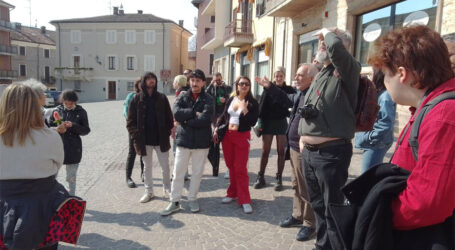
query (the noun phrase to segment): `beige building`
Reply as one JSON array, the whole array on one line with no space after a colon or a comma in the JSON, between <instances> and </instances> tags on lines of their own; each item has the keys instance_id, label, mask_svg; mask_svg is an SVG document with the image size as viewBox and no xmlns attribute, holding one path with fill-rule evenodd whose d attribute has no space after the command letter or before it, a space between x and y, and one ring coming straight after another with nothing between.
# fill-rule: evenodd
<instances>
[{"instance_id":1,"label":"beige building","mask_svg":"<svg viewBox=\"0 0 455 250\"><path fill-rule=\"evenodd\" d=\"M188 65L188 39L192 34L187 30L183 28L183 20L178 25L172 21L149 14L145 14L140 10L135 14L127 14L115 7L113 15L52 21L57 31L57 66L55 70L57 81L56 86L61 89L71 88L79 91L81 101L95 101L124 99L128 92L134 91L134 82L147 71L154 72L158 78L158 90L167 93L171 91L173 77L181 73Z\"/></svg>"},{"instance_id":2,"label":"beige building","mask_svg":"<svg viewBox=\"0 0 455 250\"><path fill-rule=\"evenodd\" d=\"M10 10L14 8L14 6L4 1L0 0L0 94L7 85L17 78L18 74L17 70L13 70L11 66L11 56L17 55L17 47L11 45L11 41L10 34L16 32L17 28L19 28L20 24L10 22Z\"/></svg>"}]
</instances>

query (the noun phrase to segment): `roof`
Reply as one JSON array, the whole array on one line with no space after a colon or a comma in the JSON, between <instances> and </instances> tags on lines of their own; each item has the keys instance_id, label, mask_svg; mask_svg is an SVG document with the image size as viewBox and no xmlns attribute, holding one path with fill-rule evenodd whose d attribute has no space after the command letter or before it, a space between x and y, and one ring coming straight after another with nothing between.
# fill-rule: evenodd
<instances>
[{"instance_id":1,"label":"roof","mask_svg":"<svg viewBox=\"0 0 455 250\"><path fill-rule=\"evenodd\" d=\"M0 0L0 6L4 6L10 8L14 8L16 7L4 1Z\"/></svg>"},{"instance_id":2,"label":"roof","mask_svg":"<svg viewBox=\"0 0 455 250\"><path fill-rule=\"evenodd\" d=\"M192 0L191 3L197 8L199 8L199 5L205 1L203 0Z\"/></svg>"},{"instance_id":3,"label":"roof","mask_svg":"<svg viewBox=\"0 0 455 250\"><path fill-rule=\"evenodd\" d=\"M15 31L17 32L11 32L11 40L21 41L26 42L35 43L39 44L56 45L55 39L56 35L55 36L56 31L50 31L48 30L43 34L41 29L39 28L30 27L22 26L21 29Z\"/></svg>"},{"instance_id":4,"label":"roof","mask_svg":"<svg viewBox=\"0 0 455 250\"><path fill-rule=\"evenodd\" d=\"M92 17L84 18L80 18L60 20L54 20L49 23L139 23L143 22L148 23L176 23L171 20L161 18L151 14L121 14L117 15L111 15Z\"/></svg>"}]
</instances>

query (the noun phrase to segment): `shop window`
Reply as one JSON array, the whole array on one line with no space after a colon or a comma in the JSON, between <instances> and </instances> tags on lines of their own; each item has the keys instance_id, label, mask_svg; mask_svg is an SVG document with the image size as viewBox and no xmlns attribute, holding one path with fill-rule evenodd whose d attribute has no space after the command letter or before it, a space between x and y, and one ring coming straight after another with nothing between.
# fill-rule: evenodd
<instances>
[{"instance_id":1,"label":"shop window","mask_svg":"<svg viewBox=\"0 0 455 250\"><path fill-rule=\"evenodd\" d=\"M402 2L395 4L361 15L357 17L355 52L356 57L363 65L367 65L368 58L371 51L370 49L375 41L382 35L391 30L408 25L418 24L422 25L426 25L434 30L435 28L437 17L437 12L438 0L407 0Z\"/></svg>"},{"instance_id":2,"label":"shop window","mask_svg":"<svg viewBox=\"0 0 455 250\"><path fill-rule=\"evenodd\" d=\"M299 40L298 62L299 64L306 63L312 63L313 60L317 51L318 45L318 41L314 36L313 38L312 33L308 33L306 34L300 35Z\"/></svg>"},{"instance_id":3,"label":"shop window","mask_svg":"<svg viewBox=\"0 0 455 250\"><path fill-rule=\"evenodd\" d=\"M269 57L265 55L264 48L259 48L261 49L256 50L256 76L262 77L267 76L265 77L269 77ZM256 84L256 88L254 90L255 95L258 97L262 95L263 91L263 87Z\"/></svg>"}]
</instances>

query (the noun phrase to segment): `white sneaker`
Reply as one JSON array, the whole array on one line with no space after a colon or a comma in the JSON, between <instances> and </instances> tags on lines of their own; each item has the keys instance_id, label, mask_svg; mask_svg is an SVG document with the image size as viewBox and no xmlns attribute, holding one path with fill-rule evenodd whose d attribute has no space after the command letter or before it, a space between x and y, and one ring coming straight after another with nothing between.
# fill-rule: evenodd
<instances>
[{"instance_id":1,"label":"white sneaker","mask_svg":"<svg viewBox=\"0 0 455 250\"><path fill-rule=\"evenodd\" d=\"M251 214L253 211L252 206L249 204L242 204L243 209L244 213L249 214Z\"/></svg>"},{"instance_id":2,"label":"white sneaker","mask_svg":"<svg viewBox=\"0 0 455 250\"><path fill-rule=\"evenodd\" d=\"M222 203L225 204L231 203L233 200L233 198L229 197L225 197L222 199Z\"/></svg>"},{"instance_id":3,"label":"white sneaker","mask_svg":"<svg viewBox=\"0 0 455 250\"><path fill-rule=\"evenodd\" d=\"M224 176L225 179L229 179L229 170L227 170L226 174Z\"/></svg>"},{"instance_id":4,"label":"white sneaker","mask_svg":"<svg viewBox=\"0 0 455 250\"><path fill-rule=\"evenodd\" d=\"M139 202L142 203L146 203L150 201L154 198L154 195L151 193L145 193L141 198Z\"/></svg>"}]
</instances>

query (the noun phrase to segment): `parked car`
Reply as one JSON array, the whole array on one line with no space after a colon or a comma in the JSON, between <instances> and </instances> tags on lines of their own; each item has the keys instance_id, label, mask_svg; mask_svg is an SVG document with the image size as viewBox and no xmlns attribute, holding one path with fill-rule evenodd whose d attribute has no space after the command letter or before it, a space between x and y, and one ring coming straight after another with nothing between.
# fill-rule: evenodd
<instances>
[{"instance_id":1,"label":"parked car","mask_svg":"<svg viewBox=\"0 0 455 250\"><path fill-rule=\"evenodd\" d=\"M48 95L49 94L53 99L53 103L54 101L53 106L59 105L57 104L61 103L59 101L59 97L61 93L61 91L51 90L46 90L48 91L45 91L47 97Z\"/></svg>"},{"instance_id":2,"label":"parked car","mask_svg":"<svg viewBox=\"0 0 455 250\"><path fill-rule=\"evenodd\" d=\"M45 93L46 98L45 101L45 107L53 107L55 106L55 102L54 98L51 93L47 92L48 93Z\"/></svg>"}]
</instances>

